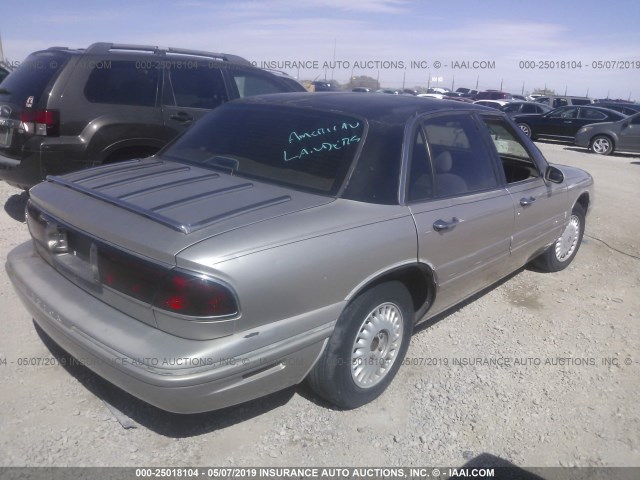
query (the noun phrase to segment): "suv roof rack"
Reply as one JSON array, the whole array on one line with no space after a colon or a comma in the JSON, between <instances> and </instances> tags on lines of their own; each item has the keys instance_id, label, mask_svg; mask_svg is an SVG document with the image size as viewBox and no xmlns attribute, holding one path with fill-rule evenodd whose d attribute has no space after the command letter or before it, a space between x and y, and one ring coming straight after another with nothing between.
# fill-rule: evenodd
<instances>
[{"instance_id":1,"label":"suv roof rack","mask_svg":"<svg viewBox=\"0 0 640 480\"><path fill-rule=\"evenodd\" d=\"M86 53L95 54L103 54L115 51L146 52L158 55L172 54L194 56L249 65L253 65L246 59L237 55L179 48L132 44L119 44L115 43L99 42L91 45L86 49Z\"/></svg>"}]
</instances>

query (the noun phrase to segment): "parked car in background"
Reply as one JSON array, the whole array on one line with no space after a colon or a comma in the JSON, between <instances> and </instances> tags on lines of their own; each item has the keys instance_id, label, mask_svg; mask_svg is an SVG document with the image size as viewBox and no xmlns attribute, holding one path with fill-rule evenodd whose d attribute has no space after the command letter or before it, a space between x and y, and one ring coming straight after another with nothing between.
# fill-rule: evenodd
<instances>
[{"instance_id":1,"label":"parked car in background","mask_svg":"<svg viewBox=\"0 0 640 480\"><path fill-rule=\"evenodd\" d=\"M328 81L314 81L312 82L311 83L312 87L312 91L317 92L337 91L340 90L337 86Z\"/></svg>"},{"instance_id":2,"label":"parked car in background","mask_svg":"<svg viewBox=\"0 0 640 480\"><path fill-rule=\"evenodd\" d=\"M350 91L355 92L368 92L372 91L368 88L364 87L355 87Z\"/></svg>"},{"instance_id":3,"label":"parked car in background","mask_svg":"<svg viewBox=\"0 0 640 480\"><path fill-rule=\"evenodd\" d=\"M502 106L501 110L511 116L518 114L523 114L536 113L540 114L548 112L552 110L552 108L544 104L534 102L512 101L514 102L509 102Z\"/></svg>"},{"instance_id":4,"label":"parked car in background","mask_svg":"<svg viewBox=\"0 0 640 480\"><path fill-rule=\"evenodd\" d=\"M596 123L582 127L577 133L575 137L575 145L587 148L595 153L603 155L608 155L616 151L640 153L640 112L615 122Z\"/></svg>"},{"instance_id":5,"label":"parked car in background","mask_svg":"<svg viewBox=\"0 0 640 480\"><path fill-rule=\"evenodd\" d=\"M389 88L383 88L376 90L376 93L390 94L393 95L400 95L400 90Z\"/></svg>"},{"instance_id":6,"label":"parked car in background","mask_svg":"<svg viewBox=\"0 0 640 480\"><path fill-rule=\"evenodd\" d=\"M417 97L426 98L444 99L447 98L444 93L420 93L422 94L418 94Z\"/></svg>"},{"instance_id":7,"label":"parked car in background","mask_svg":"<svg viewBox=\"0 0 640 480\"><path fill-rule=\"evenodd\" d=\"M505 106L509 104L511 100L477 100L473 102L474 104L488 107L500 110Z\"/></svg>"},{"instance_id":8,"label":"parked car in background","mask_svg":"<svg viewBox=\"0 0 640 480\"><path fill-rule=\"evenodd\" d=\"M510 100L514 97L509 93L495 90L485 90L487 91L482 91L475 95L476 100Z\"/></svg>"},{"instance_id":9,"label":"parked car in background","mask_svg":"<svg viewBox=\"0 0 640 480\"><path fill-rule=\"evenodd\" d=\"M464 87L460 87L455 90L455 91L462 94L470 95L474 95L478 93L478 90L466 88Z\"/></svg>"},{"instance_id":10,"label":"parked car in background","mask_svg":"<svg viewBox=\"0 0 640 480\"><path fill-rule=\"evenodd\" d=\"M532 261L544 271L559 271L570 265L581 245L586 215L593 201L592 177L578 168L549 165L538 149L500 112L460 103L399 96L352 93L295 93L247 98L216 108L155 157L51 177L32 189L26 211L31 239L8 253L6 269L14 287L41 331L87 367L124 390L160 408L179 413L203 412L247 401L307 380L315 393L341 408L354 408L372 401L388 387L403 361L414 328Z\"/></svg>"},{"instance_id":11,"label":"parked car in background","mask_svg":"<svg viewBox=\"0 0 640 480\"><path fill-rule=\"evenodd\" d=\"M586 106L570 106L560 107L543 114L516 114L512 118L526 135L533 139L544 137L573 140L578 130L582 127L592 123L616 121L627 117L625 115L615 111L603 108L585 105Z\"/></svg>"},{"instance_id":12,"label":"parked car in background","mask_svg":"<svg viewBox=\"0 0 640 480\"><path fill-rule=\"evenodd\" d=\"M604 108L606 108L617 111L626 115L632 115L636 113L640 112L640 104L632 103L612 102L608 102L600 101L594 104L594 106L598 106Z\"/></svg>"},{"instance_id":13,"label":"parked car in background","mask_svg":"<svg viewBox=\"0 0 640 480\"><path fill-rule=\"evenodd\" d=\"M535 102L541 103L549 106L555 108L570 105L588 105L594 102L593 100L587 97L567 96L542 96L535 99Z\"/></svg>"},{"instance_id":14,"label":"parked car in background","mask_svg":"<svg viewBox=\"0 0 640 480\"><path fill-rule=\"evenodd\" d=\"M517 94L512 94L512 99L518 101L527 101L527 99L525 96Z\"/></svg>"},{"instance_id":15,"label":"parked car in background","mask_svg":"<svg viewBox=\"0 0 640 480\"><path fill-rule=\"evenodd\" d=\"M85 49L53 48L33 53L1 83L0 94L0 178L15 186L29 188L46 177L79 169L153 154L209 111L232 99L267 93L304 91L304 87L291 80L254 67L246 59L228 54L149 46L96 43Z\"/></svg>"}]
</instances>

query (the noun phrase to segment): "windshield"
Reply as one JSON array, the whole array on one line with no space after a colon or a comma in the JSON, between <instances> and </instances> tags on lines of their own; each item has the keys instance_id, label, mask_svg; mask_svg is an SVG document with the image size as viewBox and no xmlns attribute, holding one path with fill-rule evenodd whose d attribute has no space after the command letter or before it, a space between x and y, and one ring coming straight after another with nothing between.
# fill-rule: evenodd
<instances>
[{"instance_id":1,"label":"windshield","mask_svg":"<svg viewBox=\"0 0 640 480\"><path fill-rule=\"evenodd\" d=\"M333 196L337 194L350 168L364 134L364 122L359 119L334 113L299 109L283 106L244 104L227 104L209 113L162 153L163 158L190 163L232 174L284 185L303 190Z\"/></svg>"}]
</instances>

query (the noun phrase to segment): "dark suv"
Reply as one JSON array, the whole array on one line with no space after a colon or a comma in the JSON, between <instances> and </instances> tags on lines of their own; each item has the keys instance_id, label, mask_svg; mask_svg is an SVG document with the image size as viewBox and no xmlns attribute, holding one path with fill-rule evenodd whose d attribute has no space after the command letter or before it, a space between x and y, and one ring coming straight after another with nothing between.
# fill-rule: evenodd
<instances>
[{"instance_id":1,"label":"dark suv","mask_svg":"<svg viewBox=\"0 0 640 480\"><path fill-rule=\"evenodd\" d=\"M28 188L51 174L57 174L111 162L152 155L196 120L212 109L229 100L258 94L305 91L301 84L252 66L249 61L234 55L170 48L165 49L149 46L96 43L86 49L52 48L32 54L0 84L0 178L15 186Z\"/></svg>"}]
</instances>

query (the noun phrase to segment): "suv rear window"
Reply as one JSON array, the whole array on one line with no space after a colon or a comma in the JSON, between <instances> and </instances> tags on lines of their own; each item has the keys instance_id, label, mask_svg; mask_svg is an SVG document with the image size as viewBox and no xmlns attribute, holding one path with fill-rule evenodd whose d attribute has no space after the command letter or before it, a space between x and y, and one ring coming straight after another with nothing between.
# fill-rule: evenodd
<instances>
[{"instance_id":1,"label":"suv rear window","mask_svg":"<svg viewBox=\"0 0 640 480\"><path fill-rule=\"evenodd\" d=\"M93 103L98 103L143 106L151 107L155 106L158 86L158 69L152 68L140 68L140 62L128 61L110 61L107 68L101 65L93 69L87 81L84 92L87 100Z\"/></svg>"},{"instance_id":2,"label":"suv rear window","mask_svg":"<svg viewBox=\"0 0 640 480\"><path fill-rule=\"evenodd\" d=\"M51 83L54 78L63 68L70 58L70 54L54 51L43 51L34 53L30 55L22 62L18 68L10 73L2 83L0 91L0 100L7 101L24 107L28 98L33 96L33 105L37 105L41 99L46 96L45 88Z\"/></svg>"},{"instance_id":3,"label":"suv rear window","mask_svg":"<svg viewBox=\"0 0 640 480\"><path fill-rule=\"evenodd\" d=\"M161 155L167 159L197 164L206 168L226 171L235 175L285 185L303 190L334 196L338 192L353 161L364 133L364 122L360 119L327 112L309 111L286 107L272 107L261 105L240 105L226 104L205 116Z\"/></svg>"}]
</instances>

